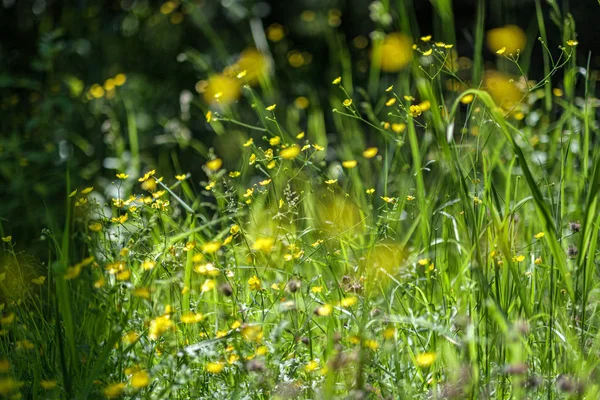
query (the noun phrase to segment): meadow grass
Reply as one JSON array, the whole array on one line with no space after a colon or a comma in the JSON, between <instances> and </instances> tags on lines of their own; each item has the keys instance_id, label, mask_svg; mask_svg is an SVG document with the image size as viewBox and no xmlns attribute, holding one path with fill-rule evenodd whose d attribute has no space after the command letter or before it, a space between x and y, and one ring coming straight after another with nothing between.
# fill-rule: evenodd
<instances>
[{"instance_id":1,"label":"meadow grass","mask_svg":"<svg viewBox=\"0 0 600 400\"><path fill-rule=\"evenodd\" d=\"M10 398L354 398L558 399L600 397L597 372L600 347L597 270L599 163L594 137L598 130L592 103L596 77L577 63L574 25L567 15L560 51L549 50L540 2L536 1L538 32L528 46L510 52L512 34L504 32L510 43L497 49L496 71L483 68L485 2L480 0L475 35L475 56L467 65L456 54L451 2L432 1L439 16L439 37L421 37L404 2L398 2L398 17L416 45L405 65L386 59L391 52L405 53L402 36L373 35L368 78L363 86L353 82L354 61L335 29L326 38L339 55L325 105L315 92L289 103L285 98L263 55L208 84L192 103L231 156L225 164L217 149L195 146L204 174L198 177L181 169L181 154L165 151L157 161L142 156L134 112L126 97L108 104L124 114L131 165L92 187L71 187L71 172L67 167L66 220L59 224L48 215L48 258L39 265L13 246L21 239L4 236L0 333L0 395ZM544 59L544 75L533 82L527 72L531 57ZM205 33L226 57L227 49L209 25ZM202 65L190 49L190 62ZM106 101L92 93L88 101Z\"/></svg>"}]
</instances>

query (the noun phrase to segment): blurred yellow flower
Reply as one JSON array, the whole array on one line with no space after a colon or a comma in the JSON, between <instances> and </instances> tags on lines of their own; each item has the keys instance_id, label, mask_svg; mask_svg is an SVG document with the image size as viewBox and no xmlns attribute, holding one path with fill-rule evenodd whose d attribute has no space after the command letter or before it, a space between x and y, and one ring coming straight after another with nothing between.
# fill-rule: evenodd
<instances>
[{"instance_id":1,"label":"blurred yellow flower","mask_svg":"<svg viewBox=\"0 0 600 400\"><path fill-rule=\"evenodd\" d=\"M142 370L133 374L130 381L131 385L134 389L140 389L146 387L150 382L150 376L148 372L144 370Z\"/></svg>"},{"instance_id":2,"label":"blurred yellow flower","mask_svg":"<svg viewBox=\"0 0 600 400\"><path fill-rule=\"evenodd\" d=\"M363 152L363 156L366 158L372 158L376 156L378 152L378 148L376 147L369 147Z\"/></svg>"},{"instance_id":3,"label":"blurred yellow flower","mask_svg":"<svg viewBox=\"0 0 600 400\"><path fill-rule=\"evenodd\" d=\"M525 47L527 40L525 33L521 28L515 25L508 25L498 28L492 29L487 32L487 45L490 51L500 54L506 53L509 54L517 54L518 51L523 51ZM504 51L498 53L498 52L504 48Z\"/></svg>"},{"instance_id":4,"label":"blurred yellow flower","mask_svg":"<svg viewBox=\"0 0 600 400\"><path fill-rule=\"evenodd\" d=\"M108 386L104 389L104 396L110 399L119 397L123 394L126 384L124 383L115 383Z\"/></svg>"},{"instance_id":5,"label":"blurred yellow flower","mask_svg":"<svg viewBox=\"0 0 600 400\"><path fill-rule=\"evenodd\" d=\"M345 160L347 161L343 161L342 164L343 167L349 169L355 168L357 164L357 161L355 160Z\"/></svg>"},{"instance_id":6,"label":"blurred yellow flower","mask_svg":"<svg viewBox=\"0 0 600 400\"><path fill-rule=\"evenodd\" d=\"M237 63L237 65L240 71L245 71L245 75L241 77L248 83L252 85L257 84L261 79L265 79L269 71L269 61L263 54L256 49L251 48L245 50L241 53Z\"/></svg>"},{"instance_id":7,"label":"blurred yellow flower","mask_svg":"<svg viewBox=\"0 0 600 400\"><path fill-rule=\"evenodd\" d=\"M496 104L504 110L510 110L522 100L525 93L516 85L512 76L496 71L486 71L484 78L484 88L491 96Z\"/></svg>"},{"instance_id":8,"label":"blurred yellow flower","mask_svg":"<svg viewBox=\"0 0 600 400\"><path fill-rule=\"evenodd\" d=\"M402 33L393 33L386 36L383 42L381 50L381 58L380 60L381 70L385 72L398 72L407 66L413 58L412 41L410 37Z\"/></svg>"},{"instance_id":9,"label":"blurred yellow flower","mask_svg":"<svg viewBox=\"0 0 600 400\"><path fill-rule=\"evenodd\" d=\"M210 362L206 364L205 369L208 372L212 374L218 374L222 372L225 366L223 362Z\"/></svg>"},{"instance_id":10,"label":"blurred yellow flower","mask_svg":"<svg viewBox=\"0 0 600 400\"><path fill-rule=\"evenodd\" d=\"M298 156L300 152L300 147L296 145L295 145L288 147L280 151L280 156L285 159L292 159Z\"/></svg>"},{"instance_id":11,"label":"blurred yellow flower","mask_svg":"<svg viewBox=\"0 0 600 400\"><path fill-rule=\"evenodd\" d=\"M262 289L262 284L260 279L255 275L248 280L248 283L250 290L257 291Z\"/></svg>"},{"instance_id":12,"label":"blurred yellow flower","mask_svg":"<svg viewBox=\"0 0 600 400\"><path fill-rule=\"evenodd\" d=\"M154 341L161 337L163 334L173 327L173 323L170 319L170 315L165 315L156 318L151 322L149 330L149 338Z\"/></svg>"},{"instance_id":13,"label":"blurred yellow flower","mask_svg":"<svg viewBox=\"0 0 600 400\"><path fill-rule=\"evenodd\" d=\"M272 23L267 29L267 37L270 41L274 42L278 42L283 39L285 35L285 31L284 27L280 24L276 23Z\"/></svg>"},{"instance_id":14,"label":"blurred yellow flower","mask_svg":"<svg viewBox=\"0 0 600 400\"><path fill-rule=\"evenodd\" d=\"M210 170L212 171L216 171L221 167L223 163L221 159L219 158L217 158L206 162L205 166Z\"/></svg>"},{"instance_id":15,"label":"blurred yellow flower","mask_svg":"<svg viewBox=\"0 0 600 400\"><path fill-rule=\"evenodd\" d=\"M432 365L436 358L436 353L432 352L427 352L425 353L421 353L416 356L416 362L418 366L423 367L428 367Z\"/></svg>"},{"instance_id":16,"label":"blurred yellow flower","mask_svg":"<svg viewBox=\"0 0 600 400\"><path fill-rule=\"evenodd\" d=\"M226 76L223 74L217 74L219 75L214 75L208 78L207 86L203 94L205 102L209 104L217 103L224 105L228 105L236 101L239 97L241 93L241 89L239 81L235 78Z\"/></svg>"}]
</instances>

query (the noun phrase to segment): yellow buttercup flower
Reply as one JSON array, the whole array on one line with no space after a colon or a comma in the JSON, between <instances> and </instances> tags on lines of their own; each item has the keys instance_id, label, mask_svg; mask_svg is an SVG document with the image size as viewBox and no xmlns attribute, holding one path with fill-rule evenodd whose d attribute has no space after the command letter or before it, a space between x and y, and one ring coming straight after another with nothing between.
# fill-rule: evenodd
<instances>
[{"instance_id":1,"label":"yellow buttercup flower","mask_svg":"<svg viewBox=\"0 0 600 400\"><path fill-rule=\"evenodd\" d=\"M507 25L499 28L492 29L487 32L487 45L490 50L499 54L517 54L517 52L524 50L527 40L525 32L519 27L515 25Z\"/></svg>"},{"instance_id":2,"label":"yellow buttercup flower","mask_svg":"<svg viewBox=\"0 0 600 400\"><path fill-rule=\"evenodd\" d=\"M374 147L369 147L363 152L363 156L366 158L372 158L376 156L378 152L378 148Z\"/></svg>"},{"instance_id":3,"label":"yellow buttercup flower","mask_svg":"<svg viewBox=\"0 0 600 400\"><path fill-rule=\"evenodd\" d=\"M280 151L280 156L285 159L293 159L299 155L300 151L300 147L296 145L295 145L288 147Z\"/></svg>"},{"instance_id":4,"label":"yellow buttercup flower","mask_svg":"<svg viewBox=\"0 0 600 400\"><path fill-rule=\"evenodd\" d=\"M357 164L357 161L355 160L346 160L348 161L343 161L342 164L343 167L349 169L355 168Z\"/></svg>"},{"instance_id":5,"label":"yellow buttercup flower","mask_svg":"<svg viewBox=\"0 0 600 400\"><path fill-rule=\"evenodd\" d=\"M241 54L237 62L237 65L240 71L245 71L245 74L239 79L243 78L248 84L254 85L267 76L269 72L269 61L261 52L253 48L244 50Z\"/></svg>"},{"instance_id":6,"label":"yellow buttercup flower","mask_svg":"<svg viewBox=\"0 0 600 400\"><path fill-rule=\"evenodd\" d=\"M385 72L397 72L405 68L410 63L413 58L412 41L410 37L402 33L393 33L385 36L381 49L381 58L380 60L381 70Z\"/></svg>"},{"instance_id":7,"label":"yellow buttercup flower","mask_svg":"<svg viewBox=\"0 0 600 400\"><path fill-rule=\"evenodd\" d=\"M262 284L260 279L255 275L248 280L248 283L250 290L257 291L261 289L262 288Z\"/></svg>"},{"instance_id":8,"label":"yellow buttercup flower","mask_svg":"<svg viewBox=\"0 0 600 400\"><path fill-rule=\"evenodd\" d=\"M241 96L241 87L239 82L236 78L225 76L223 73L218 75L214 75L208 78L206 88L203 94L205 102L209 104L217 103L224 105L228 105L236 101Z\"/></svg>"},{"instance_id":9,"label":"yellow buttercup flower","mask_svg":"<svg viewBox=\"0 0 600 400\"><path fill-rule=\"evenodd\" d=\"M436 359L437 355L433 352L428 352L424 353L421 353L416 356L416 362L419 367L424 367L422 368L428 367L432 365Z\"/></svg>"},{"instance_id":10,"label":"yellow buttercup flower","mask_svg":"<svg viewBox=\"0 0 600 400\"><path fill-rule=\"evenodd\" d=\"M120 397L123 393L125 389L126 384L124 383L115 383L108 386L104 389L104 394L108 399L116 398Z\"/></svg>"}]
</instances>

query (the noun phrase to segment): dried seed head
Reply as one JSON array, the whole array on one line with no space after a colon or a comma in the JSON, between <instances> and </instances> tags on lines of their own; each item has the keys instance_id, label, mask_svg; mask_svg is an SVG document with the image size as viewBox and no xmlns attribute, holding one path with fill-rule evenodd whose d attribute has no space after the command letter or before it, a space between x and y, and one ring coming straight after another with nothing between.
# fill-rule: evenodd
<instances>
[{"instance_id":1,"label":"dried seed head","mask_svg":"<svg viewBox=\"0 0 600 400\"><path fill-rule=\"evenodd\" d=\"M294 293L298 291L300 289L301 285L301 281L298 280L294 278L293 278L288 282L287 286L287 290L291 293Z\"/></svg>"},{"instance_id":2,"label":"dried seed head","mask_svg":"<svg viewBox=\"0 0 600 400\"><path fill-rule=\"evenodd\" d=\"M578 222L569 222L569 229L573 232L579 232L581 229L581 224Z\"/></svg>"},{"instance_id":3,"label":"dried seed head","mask_svg":"<svg viewBox=\"0 0 600 400\"><path fill-rule=\"evenodd\" d=\"M573 258L577 257L578 253L578 250L576 246L572 245L570 245L567 250L567 253L569 258Z\"/></svg>"},{"instance_id":4,"label":"dried seed head","mask_svg":"<svg viewBox=\"0 0 600 400\"><path fill-rule=\"evenodd\" d=\"M222 283L224 284L220 285L219 290L222 294L228 297L230 297L233 293L233 291L231 285L227 283Z\"/></svg>"}]
</instances>

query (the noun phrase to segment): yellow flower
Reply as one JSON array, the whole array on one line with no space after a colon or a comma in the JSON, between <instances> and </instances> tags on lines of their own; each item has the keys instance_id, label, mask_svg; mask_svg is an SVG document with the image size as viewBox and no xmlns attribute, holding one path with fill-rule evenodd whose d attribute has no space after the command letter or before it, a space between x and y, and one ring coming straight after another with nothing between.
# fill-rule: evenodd
<instances>
[{"instance_id":1,"label":"yellow flower","mask_svg":"<svg viewBox=\"0 0 600 400\"><path fill-rule=\"evenodd\" d=\"M418 105L411 105L409 109L410 115L414 118L419 117L422 113L423 112L422 108Z\"/></svg>"},{"instance_id":2,"label":"yellow flower","mask_svg":"<svg viewBox=\"0 0 600 400\"><path fill-rule=\"evenodd\" d=\"M57 385L57 381L55 380L42 380L40 381L40 385L43 389L48 390L50 390L56 387Z\"/></svg>"},{"instance_id":3,"label":"yellow flower","mask_svg":"<svg viewBox=\"0 0 600 400\"><path fill-rule=\"evenodd\" d=\"M504 52L498 54L501 54L505 52L509 54L515 54L519 51L523 51L527 42L527 38L524 31L519 27L515 25L507 25L499 28L492 29L487 32L487 45L491 52L497 52L504 48Z\"/></svg>"},{"instance_id":4,"label":"yellow flower","mask_svg":"<svg viewBox=\"0 0 600 400\"><path fill-rule=\"evenodd\" d=\"M141 265L144 270L146 271L151 270L155 267L156 263L153 261L149 260L145 260Z\"/></svg>"},{"instance_id":5,"label":"yellow flower","mask_svg":"<svg viewBox=\"0 0 600 400\"><path fill-rule=\"evenodd\" d=\"M117 74L113 79L115 86L121 86L126 83L127 78L125 74L121 73L119 74Z\"/></svg>"},{"instance_id":6,"label":"yellow flower","mask_svg":"<svg viewBox=\"0 0 600 400\"><path fill-rule=\"evenodd\" d=\"M572 40L567 40L566 43L568 46L573 47L577 46L578 45L578 41L576 40L574 40L570 39Z\"/></svg>"},{"instance_id":7,"label":"yellow flower","mask_svg":"<svg viewBox=\"0 0 600 400\"><path fill-rule=\"evenodd\" d=\"M23 387L23 382L20 382L15 380L11 377L3 377L1 378L0 379L0 395L7 396L18 390L22 385Z\"/></svg>"},{"instance_id":8,"label":"yellow flower","mask_svg":"<svg viewBox=\"0 0 600 400\"><path fill-rule=\"evenodd\" d=\"M544 237L545 235L545 233L544 232L540 232L534 235L535 240L536 239L540 239Z\"/></svg>"},{"instance_id":9,"label":"yellow flower","mask_svg":"<svg viewBox=\"0 0 600 400\"><path fill-rule=\"evenodd\" d=\"M344 297L340 302L341 306L346 307L350 307L356 304L357 302L357 298L355 297Z\"/></svg>"},{"instance_id":10,"label":"yellow flower","mask_svg":"<svg viewBox=\"0 0 600 400\"><path fill-rule=\"evenodd\" d=\"M0 359L0 373L5 373L9 371L10 369L10 364L8 360L6 359Z\"/></svg>"},{"instance_id":11,"label":"yellow flower","mask_svg":"<svg viewBox=\"0 0 600 400\"><path fill-rule=\"evenodd\" d=\"M350 107L351 106L353 102L352 99L346 99L343 101L343 105L346 107Z\"/></svg>"},{"instance_id":12,"label":"yellow flower","mask_svg":"<svg viewBox=\"0 0 600 400\"><path fill-rule=\"evenodd\" d=\"M503 47L497 50L496 53L496 54L500 55L504 54L506 50L506 46L503 46Z\"/></svg>"},{"instance_id":13,"label":"yellow flower","mask_svg":"<svg viewBox=\"0 0 600 400\"><path fill-rule=\"evenodd\" d=\"M428 367L432 365L436 358L436 353L432 352L427 352L425 353L421 353L416 356L416 362L418 366L423 367Z\"/></svg>"},{"instance_id":14,"label":"yellow flower","mask_svg":"<svg viewBox=\"0 0 600 400\"><path fill-rule=\"evenodd\" d=\"M261 181L260 180L259 185L264 186L265 186L272 182L271 178L266 180Z\"/></svg>"},{"instance_id":15,"label":"yellow flower","mask_svg":"<svg viewBox=\"0 0 600 400\"><path fill-rule=\"evenodd\" d=\"M325 184L330 185L335 184L337 181L337 179L328 179L330 180L326 180L325 183Z\"/></svg>"},{"instance_id":16,"label":"yellow flower","mask_svg":"<svg viewBox=\"0 0 600 400\"><path fill-rule=\"evenodd\" d=\"M396 199L392 197L382 196L381 199L383 200L387 203L395 203Z\"/></svg>"},{"instance_id":17,"label":"yellow flower","mask_svg":"<svg viewBox=\"0 0 600 400\"><path fill-rule=\"evenodd\" d=\"M538 265L542 264L542 259L541 257L537 257L534 261L534 264Z\"/></svg>"},{"instance_id":18,"label":"yellow flower","mask_svg":"<svg viewBox=\"0 0 600 400\"><path fill-rule=\"evenodd\" d=\"M472 94L468 94L461 97L461 98L460 102L463 104L467 104L471 103L474 99L474 95Z\"/></svg>"},{"instance_id":19,"label":"yellow flower","mask_svg":"<svg viewBox=\"0 0 600 400\"><path fill-rule=\"evenodd\" d=\"M423 51L423 56L429 56L433 53L433 49L430 49L428 50L424 52Z\"/></svg>"},{"instance_id":20,"label":"yellow flower","mask_svg":"<svg viewBox=\"0 0 600 400\"><path fill-rule=\"evenodd\" d=\"M296 145L295 145L288 147L280 151L280 156L284 159L293 159L299 155L300 151L300 147Z\"/></svg>"},{"instance_id":21,"label":"yellow flower","mask_svg":"<svg viewBox=\"0 0 600 400\"><path fill-rule=\"evenodd\" d=\"M88 227L92 232L99 232L101 231L103 227L101 223L99 222L93 222L89 224Z\"/></svg>"},{"instance_id":22,"label":"yellow flower","mask_svg":"<svg viewBox=\"0 0 600 400\"><path fill-rule=\"evenodd\" d=\"M224 368L225 364L222 362L210 362L206 364L205 369L208 373L214 374L218 374L222 372Z\"/></svg>"},{"instance_id":23,"label":"yellow flower","mask_svg":"<svg viewBox=\"0 0 600 400\"><path fill-rule=\"evenodd\" d=\"M315 360L311 360L304 368L306 372L312 372L318 369L319 368L319 364L318 361Z\"/></svg>"},{"instance_id":24,"label":"yellow flower","mask_svg":"<svg viewBox=\"0 0 600 400\"><path fill-rule=\"evenodd\" d=\"M374 147L369 147L363 152L363 156L366 158L372 158L376 156L378 152L378 148Z\"/></svg>"},{"instance_id":25,"label":"yellow flower","mask_svg":"<svg viewBox=\"0 0 600 400\"><path fill-rule=\"evenodd\" d=\"M119 281L125 281L130 279L131 275L131 271L129 270L124 270L116 274L116 279Z\"/></svg>"},{"instance_id":26,"label":"yellow flower","mask_svg":"<svg viewBox=\"0 0 600 400\"><path fill-rule=\"evenodd\" d=\"M156 318L151 322L149 330L149 337L151 340L155 341L159 338L166 332L173 327L173 323L171 320L169 315L163 315L165 316L160 316Z\"/></svg>"},{"instance_id":27,"label":"yellow flower","mask_svg":"<svg viewBox=\"0 0 600 400\"><path fill-rule=\"evenodd\" d=\"M401 133L405 130L406 126L406 124L404 123L393 123L391 126L392 130L397 133Z\"/></svg>"},{"instance_id":28,"label":"yellow flower","mask_svg":"<svg viewBox=\"0 0 600 400\"><path fill-rule=\"evenodd\" d=\"M207 122L211 122L212 118L212 113L209 109L209 112L208 110L205 116Z\"/></svg>"},{"instance_id":29,"label":"yellow flower","mask_svg":"<svg viewBox=\"0 0 600 400\"><path fill-rule=\"evenodd\" d=\"M388 92L392 91L393 89L393 85L389 86L388 89L387 87L385 91Z\"/></svg>"},{"instance_id":30,"label":"yellow flower","mask_svg":"<svg viewBox=\"0 0 600 400\"><path fill-rule=\"evenodd\" d=\"M343 161L342 164L343 167L349 169L355 168L357 164L357 161L355 160L346 160L348 161Z\"/></svg>"},{"instance_id":31,"label":"yellow flower","mask_svg":"<svg viewBox=\"0 0 600 400\"><path fill-rule=\"evenodd\" d=\"M212 241L206 243L201 246L201 250L205 253L212 254L217 252L221 247L221 242L219 241Z\"/></svg>"},{"instance_id":32,"label":"yellow flower","mask_svg":"<svg viewBox=\"0 0 600 400\"><path fill-rule=\"evenodd\" d=\"M126 385L125 383L115 383L108 386L104 389L104 393L105 397L111 399L120 397L123 393Z\"/></svg>"},{"instance_id":33,"label":"yellow flower","mask_svg":"<svg viewBox=\"0 0 600 400\"><path fill-rule=\"evenodd\" d=\"M212 171L216 171L220 169L223 163L221 159L219 158L215 158L215 159L208 161L205 165L208 169Z\"/></svg>"},{"instance_id":34,"label":"yellow flower","mask_svg":"<svg viewBox=\"0 0 600 400\"><path fill-rule=\"evenodd\" d=\"M131 378L130 382L132 387L135 389L140 389L146 387L150 382L150 376L148 372L144 370L140 370L140 371L134 373Z\"/></svg>"},{"instance_id":35,"label":"yellow flower","mask_svg":"<svg viewBox=\"0 0 600 400\"><path fill-rule=\"evenodd\" d=\"M104 96L105 92L104 88L101 86L97 84L95 84L90 87L89 92L93 98L100 98Z\"/></svg>"},{"instance_id":36,"label":"yellow flower","mask_svg":"<svg viewBox=\"0 0 600 400\"><path fill-rule=\"evenodd\" d=\"M415 197L411 195L407 195L406 199L407 201L411 201L415 200Z\"/></svg>"},{"instance_id":37,"label":"yellow flower","mask_svg":"<svg viewBox=\"0 0 600 400\"><path fill-rule=\"evenodd\" d=\"M276 108L276 104L273 104L271 105L267 107L266 106L266 111L272 111Z\"/></svg>"},{"instance_id":38,"label":"yellow flower","mask_svg":"<svg viewBox=\"0 0 600 400\"><path fill-rule=\"evenodd\" d=\"M15 313L11 313L3 317L0 317L0 325L4 326L12 324L14 321L16 316Z\"/></svg>"},{"instance_id":39,"label":"yellow flower","mask_svg":"<svg viewBox=\"0 0 600 400\"><path fill-rule=\"evenodd\" d=\"M323 287L321 286L315 286L311 288L311 292L316 293L321 293L323 289Z\"/></svg>"},{"instance_id":40,"label":"yellow flower","mask_svg":"<svg viewBox=\"0 0 600 400\"><path fill-rule=\"evenodd\" d=\"M88 187L84 189L81 192L81 194L85 195L91 193L93 191L94 187Z\"/></svg>"},{"instance_id":41,"label":"yellow flower","mask_svg":"<svg viewBox=\"0 0 600 400\"><path fill-rule=\"evenodd\" d=\"M216 285L215 281L212 279L206 279L204 283L202 284L201 289L202 293L210 291L214 289Z\"/></svg>"},{"instance_id":42,"label":"yellow flower","mask_svg":"<svg viewBox=\"0 0 600 400\"><path fill-rule=\"evenodd\" d=\"M323 305L318 307L315 311L315 313L319 316L329 316L332 312L333 311L333 307L329 304L323 304Z\"/></svg>"},{"instance_id":43,"label":"yellow flower","mask_svg":"<svg viewBox=\"0 0 600 400\"><path fill-rule=\"evenodd\" d=\"M37 285L43 285L46 279L46 276L43 276L43 275L33 279L32 280L31 282Z\"/></svg>"},{"instance_id":44,"label":"yellow flower","mask_svg":"<svg viewBox=\"0 0 600 400\"><path fill-rule=\"evenodd\" d=\"M393 33L386 36L382 44L381 49L380 61L381 70L385 72L398 72L407 66L411 61L413 57L412 44L410 37L401 33Z\"/></svg>"},{"instance_id":45,"label":"yellow flower","mask_svg":"<svg viewBox=\"0 0 600 400\"><path fill-rule=\"evenodd\" d=\"M520 255L513 257L512 261L515 262L523 262L525 260L525 256L521 255Z\"/></svg>"},{"instance_id":46,"label":"yellow flower","mask_svg":"<svg viewBox=\"0 0 600 400\"><path fill-rule=\"evenodd\" d=\"M190 324L197 323L202 321L204 317L203 314L199 313L187 312L189 313L184 314L180 317L180 321L185 324Z\"/></svg>"},{"instance_id":47,"label":"yellow flower","mask_svg":"<svg viewBox=\"0 0 600 400\"><path fill-rule=\"evenodd\" d=\"M243 337L246 341L258 343L262 341L264 334L261 326L254 324L252 325L246 325L242 328L241 333Z\"/></svg>"},{"instance_id":48,"label":"yellow flower","mask_svg":"<svg viewBox=\"0 0 600 400\"><path fill-rule=\"evenodd\" d=\"M248 280L248 283L250 290L257 291L262 289L262 284L260 279L255 275Z\"/></svg>"},{"instance_id":49,"label":"yellow flower","mask_svg":"<svg viewBox=\"0 0 600 400\"><path fill-rule=\"evenodd\" d=\"M282 25L277 23L272 23L267 29L267 37L270 41L274 42L278 42L283 39L285 35L285 31L283 26Z\"/></svg>"},{"instance_id":50,"label":"yellow flower","mask_svg":"<svg viewBox=\"0 0 600 400\"><path fill-rule=\"evenodd\" d=\"M141 298L149 300L150 298L150 290L147 288L135 288L134 290L133 288L132 295L135 297Z\"/></svg>"},{"instance_id":51,"label":"yellow flower","mask_svg":"<svg viewBox=\"0 0 600 400\"><path fill-rule=\"evenodd\" d=\"M386 101L385 105L387 106L391 106L395 104L397 100L395 97L394 97L390 98L390 99Z\"/></svg>"},{"instance_id":52,"label":"yellow flower","mask_svg":"<svg viewBox=\"0 0 600 400\"><path fill-rule=\"evenodd\" d=\"M514 78L512 76L495 71L486 71L484 78L484 88L491 96L497 105L505 110L511 109L520 102L523 97L524 93L514 82Z\"/></svg>"},{"instance_id":53,"label":"yellow flower","mask_svg":"<svg viewBox=\"0 0 600 400\"><path fill-rule=\"evenodd\" d=\"M128 178L129 176L128 174L124 173L120 173L116 174L116 176L118 179L124 180Z\"/></svg>"},{"instance_id":54,"label":"yellow flower","mask_svg":"<svg viewBox=\"0 0 600 400\"><path fill-rule=\"evenodd\" d=\"M371 189L366 189L365 193L366 192L368 194L372 194L376 191L375 190L374 188L369 188Z\"/></svg>"},{"instance_id":55,"label":"yellow flower","mask_svg":"<svg viewBox=\"0 0 600 400\"><path fill-rule=\"evenodd\" d=\"M269 139L269 143L271 146L275 146L281 143L281 138L279 136L275 136L275 137Z\"/></svg>"},{"instance_id":56,"label":"yellow flower","mask_svg":"<svg viewBox=\"0 0 600 400\"><path fill-rule=\"evenodd\" d=\"M260 80L264 80L267 76L269 71L269 63L266 57L259 51L253 48L249 48L242 52L237 62L237 65L240 71L245 71L245 74L240 77L245 79L246 82L252 85L257 84Z\"/></svg>"},{"instance_id":57,"label":"yellow flower","mask_svg":"<svg viewBox=\"0 0 600 400\"><path fill-rule=\"evenodd\" d=\"M395 337L396 333L396 328L392 326L390 326L383 331L383 335L385 339L392 339Z\"/></svg>"},{"instance_id":58,"label":"yellow flower","mask_svg":"<svg viewBox=\"0 0 600 400\"><path fill-rule=\"evenodd\" d=\"M6 237L2 237L1 240L6 243L10 243L12 240L12 236L4 236Z\"/></svg>"},{"instance_id":59,"label":"yellow flower","mask_svg":"<svg viewBox=\"0 0 600 400\"><path fill-rule=\"evenodd\" d=\"M155 170L151 170L138 179L139 182L146 182L150 177L154 176L156 171Z\"/></svg>"},{"instance_id":60,"label":"yellow flower","mask_svg":"<svg viewBox=\"0 0 600 400\"><path fill-rule=\"evenodd\" d=\"M211 104L217 102L221 104L226 105L233 103L238 99L241 93L240 82L236 79L222 74L214 75L208 78L206 90L204 91L203 96L206 103Z\"/></svg>"},{"instance_id":61,"label":"yellow flower","mask_svg":"<svg viewBox=\"0 0 600 400\"><path fill-rule=\"evenodd\" d=\"M339 85L341 82L341 76L340 78L339 76L335 78L332 82L332 84L337 85Z\"/></svg>"},{"instance_id":62,"label":"yellow flower","mask_svg":"<svg viewBox=\"0 0 600 400\"><path fill-rule=\"evenodd\" d=\"M299 109L302 110L307 109L310 103L308 98L304 96L298 96L294 101L294 106Z\"/></svg>"}]
</instances>

